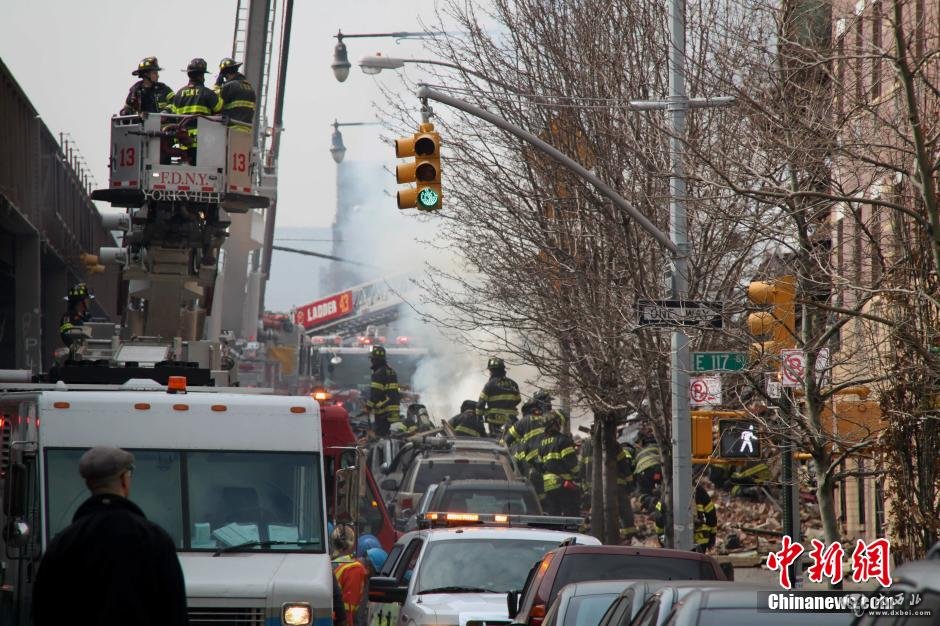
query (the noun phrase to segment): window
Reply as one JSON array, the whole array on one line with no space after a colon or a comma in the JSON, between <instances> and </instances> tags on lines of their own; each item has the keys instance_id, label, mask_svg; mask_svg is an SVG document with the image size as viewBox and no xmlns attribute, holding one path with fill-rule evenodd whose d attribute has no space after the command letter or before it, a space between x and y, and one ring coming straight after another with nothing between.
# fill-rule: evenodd
<instances>
[{"instance_id":1,"label":"window","mask_svg":"<svg viewBox=\"0 0 940 626\"><path fill-rule=\"evenodd\" d=\"M871 22L872 20L871 52L872 56L871 65L871 85L870 92L872 100L877 100L881 95L881 70L882 62L879 57L881 53L882 41L882 8L880 0L876 0L873 4Z\"/></svg>"},{"instance_id":2,"label":"window","mask_svg":"<svg viewBox=\"0 0 940 626\"><path fill-rule=\"evenodd\" d=\"M489 489L478 489L471 491L447 489L433 506L435 510L459 512L490 513L499 513L523 515L528 514L541 514L541 510L533 493L529 491Z\"/></svg>"},{"instance_id":3,"label":"window","mask_svg":"<svg viewBox=\"0 0 940 626\"><path fill-rule=\"evenodd\" d=\"M552 591L551 599L554 599L561 588L568 584L592 580L651 579L674 580L714 580L716 576L708 562L695 559L675 558L668 558L630 554L607 554L586 553L567 555L561 563Z\"/></svg>"},{"instance_id":4,"label":"window","mask_svg":"<svg viewBox=\"0 0 940 626\"><path fill-rule=\"evenodd\" d=\"M637 626L656 626L662 600L661 593L657 593L646 601L633 621Z\"/></svg>"},{"instance_id":5,"label":"window","mask_svg":"<svg viewBox=\"0 0 940 626\"><path fill-rule=\"evenodd\" d=\"M522 588L532 564L558 545L557 540L471 538L431 542L422 559L416 593L425 593L429 590L448 587L476 588L496 593L505 593Z\"/></svg>"},{"instance_id":6,"label":"window","mask_svg":"<svg viewBox=\"0 0 940 626\"><path fill-rule=\"evenodd\" d=\"M412 492L417 493L423 493L432 484L439 483L447 477L454 479L466 479L470 480L487 479L505 480L509 478L506 468L501 464L494 461L483 462L425 461L418 467Z\"/></svg>"},{"instance_id":7,"label":"window","mask_svg":"<svg viewBox=\"0 0 940 626\"><path fill-rule=\"evenodd\" d=\"M275 545L251 547L256 550L325 551L318 454L244 451L193 451L133 449L135 468L132 476L130 499L139 506L148 518L167 530L179 550L213 550L249 542L279 542ZM78 461L85 449L46 449L46 471L48 528L50 537L70 524L75 511L89 495L77 471Z\"/></svg>"},{"instance_id":8,"label":"window","mask_svg":"<svg viewBox=\"0 0 940 626\"><path fill-rule=\"evenodd\" d=\"M565 614L563 626L596 626L613 601L617 598L617 594L600 594L584 596L574 596L570 601Z\"/></svg>"}]
</instances>

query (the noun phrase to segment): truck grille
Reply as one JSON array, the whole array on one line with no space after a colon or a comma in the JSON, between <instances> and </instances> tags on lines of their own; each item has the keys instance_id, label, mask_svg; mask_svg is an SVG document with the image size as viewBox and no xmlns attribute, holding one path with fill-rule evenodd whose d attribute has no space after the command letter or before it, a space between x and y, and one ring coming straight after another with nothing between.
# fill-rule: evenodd
<instances>
[{"instance_id":1,"label":"truck grille","mask_svg":"<svg viewBox=\"0 0 940 626\"><path fill-rule=\"evenodd\" d=\"M250 607L189 607L188 612L190 626L265 626L265 609Z\"/></svg>"}]
</instances>

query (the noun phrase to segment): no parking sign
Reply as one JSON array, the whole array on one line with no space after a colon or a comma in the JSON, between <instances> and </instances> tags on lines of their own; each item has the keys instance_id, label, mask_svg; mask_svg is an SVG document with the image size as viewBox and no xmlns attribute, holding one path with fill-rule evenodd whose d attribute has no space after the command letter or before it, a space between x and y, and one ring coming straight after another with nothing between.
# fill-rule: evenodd
<instances>
[{"instance_id":1,"label":"no parking sign","mask_svg":"<svg viewBox=\"0 0 940 626\"><path fill-rule=\"evenodd\" d=\"M700 376L690 378L690 406L701 406L720 405L722 402L722 393L720 376L714 375L709 376Z\"/></svg>"}]
</instances>

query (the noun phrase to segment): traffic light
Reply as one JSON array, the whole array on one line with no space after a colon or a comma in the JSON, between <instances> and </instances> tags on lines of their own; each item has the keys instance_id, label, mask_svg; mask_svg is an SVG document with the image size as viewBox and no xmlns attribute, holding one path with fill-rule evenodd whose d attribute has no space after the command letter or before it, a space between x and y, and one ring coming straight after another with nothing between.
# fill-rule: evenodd
<instances>
[{"instance_id":1,"label":"traffic light","mask_svg":"<svg viewBox=\"0 0 940 626\"><path fill-rule=\"evenodd\" d=\"M83 252L79 256L80 261L85 267L86 273L93 274L103 273L106 269L99 261L99 256Z\"/></svg>"},{"instance_id":2,"label":"traffic light","mask_svg":"<svg viewBox=\"0 0 940 626\"><path fill-rule=\"evenodd\" d=\"M795 346L795 276L785 275L766 281L754 281L749 284L747 292L749 300L754 304L770 308L749 314L747 322L751 334L760 337L769 336L771 339L751 344L752 356L758 359L767 354L778 354L781 349L791 348Z\"/></svg>"},{"instance_id":3,"label":"traffic light","mask_svg":"<svg viewBox=\"0 0 940 626\"><path fill-rule=\"evenodd\" d=\"M422 123L418 132L411 137L398 138L395 143L397 158L407 158L414 157L413 161L399 164L396 169L396 179L399 184L416 182L416 186L399 190L397 194L398 209L416 208L422 211L439 211L442 205L440 149L440 136L434 129L433 123Z\"/></svg>"}]
</instances>

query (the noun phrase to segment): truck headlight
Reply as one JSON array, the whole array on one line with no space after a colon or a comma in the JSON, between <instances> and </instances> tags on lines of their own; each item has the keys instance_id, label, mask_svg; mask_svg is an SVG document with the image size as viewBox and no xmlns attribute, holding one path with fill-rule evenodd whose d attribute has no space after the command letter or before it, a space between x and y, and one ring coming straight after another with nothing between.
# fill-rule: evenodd
<instances>
[{"instance_id":1,"label":"truck headlight","mask_svg":"<svg viewBox=\"0 0 940 626\"><path fill-rule=\"evenodd\" d=\"M285 603L282 607L282 623L288 626L309 626L312 622L312 613L310 605L306 603Z\"/></svg>"}]
</instances>

